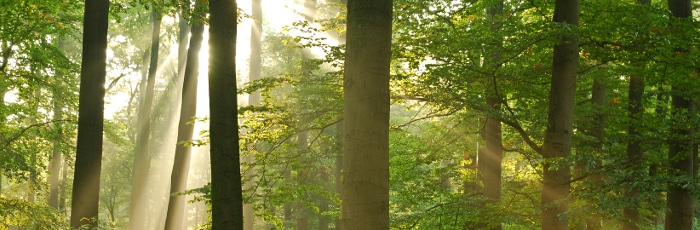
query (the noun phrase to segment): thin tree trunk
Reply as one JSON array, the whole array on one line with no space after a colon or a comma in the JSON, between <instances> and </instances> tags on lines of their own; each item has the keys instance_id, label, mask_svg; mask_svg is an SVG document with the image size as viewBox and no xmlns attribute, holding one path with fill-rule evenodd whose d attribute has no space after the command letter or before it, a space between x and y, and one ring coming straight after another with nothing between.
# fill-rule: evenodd
<instances>
[{"instance_id":1,"label":"thin tree trunk","mask_svg":"<svg viewBox=\"0 0 700 230\"><path fill-rule=\"evenodd\" d=\"M184 214L186 202L186 196L175 194L185 192L187 185L187 179L189 172L191 153L191 147L186 143L192 141L194 125L188 124L196 114L197 88L199 61L198 57L203 39L204 26L202 21L195 21L191 28L192 35L191 35L189 48L185 59L187 63L184 72L184 76L182 94L182 103L178 127L177 145L175 151L175 156L173 168L171 176L170 199L168 204L168 208L165 225L165 229L182 229L184 221L181 221L187 217ZM198 1L196 4L201 5Z\"/></svg>"},{"instance_id":2,"label":"thin tree trunk","mask_svg":"<svg viewBox=\"0 0 700 230\"><path fill-rule=\"evenodd\" d=\"M98 209L103 136L103 117L105 88L107 35L109 6L109 0L86 0L85 6L81 77L79 100L77 148L75 166L72 198L71 219L71 228L77 228L86 223L93 228L97 227Z\"/></svg>"},{"instance_id":3,"label":"thin tree trunk","mask_svg":"<svg viewBox=\"0 0 700 230\"><path fill-rule=\"evenodd\" d=\"M151 52L146 91L140 93L145 93L144 102L139 109L137 131L137 141L134 154L134 163L132 175L132 180L131 197L129 209L129 229L145 229L148 204L149 203L146 199L146 184L149 173L150 165L149 145L150 143L150 130L151 124L150 120L153 101L156 75L158 67L159 37L161 19L157 12L152 11L151 16L153 25L151 37Z\"/></svg>"},{"instance_id":4,"label":"thin tree trunk","mask_svg":"<svg viewBox=\"0 0 700 230\"><path fill-rule=\"evenodd\" d=\"M66 210L66 192L69 170L68 163L68 159L64 158L63 159L63 166L61 172L61 179L59 183L60 188L59 186L58 205L58 210L65 212Z\"/></svg>"},{"instance_id":5,"label":"thin tree trunk","mask_svg":"<svg viewBox=\"0 0 700 230\"><path fill-rule=\"evenodd\" d=\"M642 161L643 152L641 144L640 132L636 128L641 124L644 110L642 102L642 98L644 90L644 77L640 76L631 76L629 86L628 94L629 102L628 109L630 122L628 128L628 134L629 141L627 145L626 154L630 165L639 165ZM638 230L639 228L640 215L638 210L639 206L639 188L635 186L630 187L625 189L625 196L630 202L627 206L623 208L623 216L624 220L623 225L623 230Z\"/></svg>"},{"instance_id":6,"label":"thin tree trunk","mask_svg":"<svg viewBox=\"0 0 700 230\"><path fill-rule=\"evenodd\" d=\"M573 115L576 86L576 78L578 59L578 39L572 35L565 35L560 42L554 47L552 71L552 78L549 99L548 125L545 131L544 143L542 148L542 152L545 162L543 166L543 187L541 201L543 209L542 214L542 230L564 230L568 228L568 221L565 215L568 209L568 197L570 185L571 170L568 164L562 162L571 155L571 143L573 132ZM578 0L556 0L553 22L566 23L574 26L578 26Z\"/></svg>"},{"instance_id":7,"label":"thin tree trunk","mask_svg":"<svg viewBox=\"0 0 700 230\"><path fill-rule=\"evenodd\" d=\"M239 135L237 105L236 69L235 64L237 25L237 5L235 0L209 0L210 22L209 32L210 44L209 87L210 109L210 141L211 175L212 229L243 229L243 209L239 146Z\"/></svg>"},{"instance_id":8,"label":"thin tree trunk","mask_svg":"<svg viewBox=\"0 0 700 230\"><path fill-rule=\"evenodd\" d=\"M302 164L296 169L297 173L297 183L300 185L307 183L307 177L311 169L304 165L310 159L307 155L308 135L308 131L302 131L298 132L297 147L300 153L298 158ZM297 199L295 212L296 216L296 230L307 230L309 227L309 221L310 211L302 201L308 198L308 194L304 191L300 194L301 198ZM304 48L302 51L302 78L311 78L313 66L310 62L312 59L311 48ZM316 13L316 0L304 0L304 8L306 13L304 16L306 21L309 25L313 25L313 21ZM299 128L304 128L308 119L302 115L299 120L300 120ZM304 107L303 102L299 108L301 115L310 110Z\"/></svg>"},{"instance_id":9,"label":"thin tree trunk","mask_svg":"<svg viewBox=\"0 0 700 230\"><path fill-rule=\"evenodd\" d=\"M596 168L602 166L602 161L599 155L603 154L603 149L605 121L605 114L599 109L595 109L596 112L592 118L592 123L589 129L584 132L587 135L591 136L593 140L590 144L591 152L594 153L593 158L594 158ZM605 106L606 96L606 85L598 80L594 80L591 101L597 108L601 108ZM586 217L585 216L586 230L598 230L602 229L602 217L595 211ZM602 182L602 176L597 173L587 173L588 176L585 180L591 184L598 184ZM595 168L591 169L587 168L584 165L583 170L588 171L595 170Z\"/></svg>"},{"instance_id":10,"label":"thin tree trunk","mask_svg":"<svg viewBox=\"0 0 700 230\"><path fill-rule=\"evenodd\" d=\"M59 176L62 166L62 162L63 162L61 149L62 131L62 126L60 122L54 122L54 130L53 147L51 160L49 166L49 176L48 181L49 189L49 193L48 206L58 209L59 187ZM63 108L60 103L61 99L60 95L57 93L55 93L53 100L54 109L53 120L56 121L63 119Z\"/></svg>"},{"instance_id":11,"label":"thin tree trunk","mask_svg":"<svg viewBox=\"0 0 700 230\"><path fill-rule=\"evenodd\" d=\"M262 23L263 18L262 11L262 0L252 0L252 15L254 22L251 27L250 52L249 81L254 81L261 78L261 57ZM246 191L252 188L256 182L255 178L256 172L254 165L255 157L252 153L243 159L248 165L250 165L246 173L247 179L243 189ZM245 203L243 207L244 230L254 230L255 214L252 203ZM248 100L248 104L252 106L259 104L260 100L260 95L259 90L250 94Z\"/></svg>"},{"instance_id":12,"label":"thin tree trunk","mask_svg":"<svg viewBox=\"0 0 700 230\"><path fill-rule=\"evenodd\" d=\"M347 43L345 55L344 103L344 178L342 196L342 229L389 229L389 145L388 141L389 121L389 76L391 49L392 17L392 0L356 0L348 2Z\"/></svg>"}]
</instances>

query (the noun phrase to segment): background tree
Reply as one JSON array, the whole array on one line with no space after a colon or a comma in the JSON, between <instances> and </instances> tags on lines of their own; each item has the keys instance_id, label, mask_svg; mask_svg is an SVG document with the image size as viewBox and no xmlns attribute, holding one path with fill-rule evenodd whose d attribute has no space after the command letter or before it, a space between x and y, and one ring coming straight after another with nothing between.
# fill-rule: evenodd
<instances>
[{"instance_id":1,"label":"background tree","mask_svg":"<svg viewBox=\"0 0 700 230\"><path fill-rule=\"evenodd\" d=\"M199 63L199 54L203 37L204 27L203 14L203 3L197 2L195 8L195 12L201 12L193 18L192 22L190 43L187 54L182 93L182 102L178 127L178 133L177 146L175 150L175 156L171 178L170 192L171 196L169 200L168 209L165 225L165 229L180 229L183 223L186 200L184 194L187 183L187 177L189 173L192 139L194 128L193 119L196 115L197 97L197 87Z\"/></svg>"}]
</instances>

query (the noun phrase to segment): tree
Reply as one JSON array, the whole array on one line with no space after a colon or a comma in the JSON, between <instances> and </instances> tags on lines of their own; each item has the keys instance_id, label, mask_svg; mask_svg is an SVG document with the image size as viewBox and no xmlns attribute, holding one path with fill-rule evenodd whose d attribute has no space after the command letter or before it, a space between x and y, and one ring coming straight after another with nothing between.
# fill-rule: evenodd
<instances>
[{"instance_id":1,"label":"tree","mask_svg":"<svg viewBox=\"0 0 700 230\"><path fill-rule=\"evenodd\" d=\"M198 58L203 38L204 24L203 25L202 15L198 15L192 20L190 44L187 53L182 93L182 105L180 109L180 117L178 127L178 131L177 146L175 150L175 156L171 179L170 192L171 196L169 200L167 217L166 218L165 229L181 229L183 222L181 221L187 217L184 214L186 201L184 195L178 194L185 192L189 170L191 150L191 142L194 129L194 125L189 123L196 114L197 89L199 58ZM200 10L201 3L197 1L195 11Z\"/></svg>"},{"instance_id":2,"label":"tree","mask_svg":"<svg viewBox=\"0 0 700 230\"><path fill-rule=\"evenodd\" d=\"M482 133L483 138L485 142L485 146L480 149L478 153L480 161L478 164L479 171L484 187L484 195L490 200L487 202L499 203L501 198L501 181L503 152L502 141L502 127L501 122L498 117L487 113L486 119ZM488 79L489 83L486 90L486 104L495 111L499 111L502 100L497 83L497 77L495 74L492 79ZM503 1L499 1L493 6L488 9L488 15L493 24L491 30L499 30L502 25L501 20L503 9ZM492 67L495 70L500 63L500 50L503 46L499 43L493 51L489 54L491 62L489 65L497 65ZM492 230L500 230L502 228L500 223L492 223Z\"/></svg>"},{"instance_id":3,"label":"tree","mask_svg":"<svg viewBox=\"0 0 700 230\"><path fill-rule=\"evenodd\" d=\"M249 81L253 82L261 78L261 69L262 65L261 52L262 33L263 29L262 24L263 19L262 10L262 0L252 0L252 16L254 21L251 28L250 49L250 61L249 65L250 73ZM253 230L255 219L255 213L253 208L253 204L249 203L244 204L243 208L244 228L246 230ZM256 175L255 167L251 164L251 165L246 172L248 179L247 179L243 189L247 190L253 187L255 183L255 173ZM260 92L257 91L250 94L248 100L248 105L253 106L258 105L260 101ZM243 159L248 163L254 162L255 160L253 153Z\"/></svg>"},{"instance_id":4,"label":"tree","mask_svg":"<svg viewBox=\"0 0 700 230\"><path fill-rule=\"evenodd\" d=\"M210 55L209 74L210 124L211 190L212 212L212 229L243 229L242 200L239 143L239 136L237 104L236 69L235 64L237 25L237 4L235 0L209 0L210 19L209 38Z\"/></svg>"},{"instance_id":5,"label":"tree","mask_svg":"<svg viewBox=\"0 0 700 230\"><path fill-rule=\"evenodd\" d=\"M347 47L345 55L344 103L344 145L342 205L342 229L389 229L389 135L389 72L391 52L392 12L392 0L349 0L347 7Z\"/></svg>"},{"instance_id":6,"label":"tree","mask_svg":"<svg viewBox=\"0 0 700 230\"><path fill-rule=\"evenodd\" d=\"M86 0L85 5L83 40L83 54L82 61L79 106L78 135L72 198L71 227L78 228L85 223L95 228L98 215L99 186L102 152L102 139L104 108L104 87L106 71L106 56L109 0Z\"/></svg>"},{"instance_id":7,"label":"tree","mask_svg":"<svg viewBox=\"0 0 700 230\"><path fill-rule=\"evenodd\" d=\"M51 161L49 165L49 172L50 174L48 179L49 189L49 193L48 206L58 209L59 199L59 177L61 170L63 162L62 156L62 152L60 147L62 138L62 125L59 123L55 123L54 128L55 136L53 142L53 147ZM54 94L53 98L54 110L54 120L61 120L63 116L63 108L60 95Z\"/></svg>"},{"instance_id":8,"label":"tree","mask_svg":"<svg viewBox=\"0 0 700 230\"><path fill-rule=\"evenodd\" d=\"M695 167L695 161L697 161L697 146L695 140L695 123L690 125L685 122L692 121L697 112L695 106L692 83L686 82L690 71L698 71L682 66L672 73L676 80L672 83L671 108L673 123L669 140L669 162L671 176L679 176L681 182L668 182L667 209L666 214L665 229L692 230L695 213L695 200L692 194L693 190L691 186L687 186L685 181L695 180L697 173ZM691 29L684 22L692 17L692 5L690 0L668 0L669 9L672 14L671 18L673 29L681 32ZM680 56L690 53L690 47L682 42L688 39L682 32L675 44L679 45L673 49Z\"/></svg>"},{"instance_id":9,"label":"tree","mask_svg":"<svg viewBox=\"0 0 700 230\"><path fill-rule=\"evenodd\" d=\"M129 207L129 220L130 229L141 229L145 224L146 210L148 202L145 198L145 189L150 167L149 143L151 142L151 113L153 104L155 81L156 75L158 71L158 59L160 36L161 15L152 8L151 16L151 20L153 24L151 36L150 61L145 90L141 92L144 100L139 109L138 116L138 123L137 128L138 132L136 145L134 153L134 164L132 176L131 201Z\"/></svg>"},{"instance_id":10,"label":"tree","mask_svg":"<svg viewBox=\"0 0 700 230\"><path fill-rule=\"evenodd\" d=\"M564 215L568 208L568 197L570 185L571 170L566 158L570 156L572 143L574 102L576 90L576 80L579 51L578 38L573 34L569 33L563 35L559 43L554 46L551 83L550 87L548 116L542 151L544 159L541 203L544 209L542 213L542 230L559 229L568 229L568 221ZM553 21L561 27L573 29L578 26L578 0L556 0Z\"/></svg>"}]
</instances>

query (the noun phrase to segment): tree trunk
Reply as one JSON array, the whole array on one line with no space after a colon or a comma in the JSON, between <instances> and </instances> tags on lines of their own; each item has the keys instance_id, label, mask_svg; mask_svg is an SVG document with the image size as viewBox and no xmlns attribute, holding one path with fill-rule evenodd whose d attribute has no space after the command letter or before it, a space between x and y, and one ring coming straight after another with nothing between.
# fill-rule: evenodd
<instances>
[{"instance_id":1,"label":"tree trunk","mask_svg":"<svg viewBox=\"0 0 700 230\"><path fill-rule=\"evenodd\" d=\"M691 121L696 112L694 103L688 95L694 89L682 83L673 83L671 101L671 108L672 118L677 119L672 126L671 133L669 140L669 161L671 176L686 176L689 178L695 178L694 165L695 156L693 156L695 144L694 137L694 129L693 124L685 124L684 122ZM695 200L692 195L693 189L689 186L685 186L686 182L672 182L668 184L666 220L665 223L665 229L672 230L691 230L693 226ZM686 19L692 16L692 8L690 0L668 0L669 9L672 14L672 21L678 21L678 19ZM686 53L690 52L687 48L676 48L677 53ZM682 74L686 73L681 66L678 74ZM680 28L685 31L688 28Z\"/></svg>"},{"instance_id":2,"label":"tree trunk","mask_svg":"<svg viewBox=\"0 0 700 230\"><path fill-rule=\"evenodd\" d=\"M305 164L311 159L307 156L308 140L308 131L301 131L298 133L297 146L299 153L300 164L296 170L297 172L297 181L298 185L302 185L309 182L307 179L311 169ZM303 191L299 194L301 197L297 199L295 212L296 216L296 230L305 230L309 229L309 221L310 211L302 201L309 198L307 192ZM302 78L311 78L313 66L310 62L313 59L310 48L302 48ZM304 3L305 15L304 13L305 21L310 25L312 25L316 12L316 0L305 0ZM309 118L304 117L310 108L306 108L303 103L301 103L299 109L301 115L300 120L299 128L304 129Z\"/></svg>"},{"instance_id":3,"label":"tree trunk","mask_svg":"<svg viewBox=\"0 0 700 230\"><path fill-rule=\"evenodd\" d=\"M543 187L541 199L542 207L542 230L564 230L568 228L568 220L564 215L568 209L568 195L570 186L569 182L571 173L570 165L565 162L571 152L571 143L573 132L573 115L576 86L576 78L578 59L578 39L573 36L564 36L559 44L555 45L553 54L552 77L549 100L548 125L546 129L542 151L545 162L543 166ZM553 22L566 23L574 26L578 26L578 0L556 0Z\"/></svg>"},{"instance_id":4,"label":"tree trunk","mask_svg":"<svg viewBox=\"0 0 700 230\"><path fill-rule=\"evenodd\" d=\"M592 143L586 143L587 147L590 147L590 151L586 151L592 153L596 168L602 165L601 155L603 154L603 149L605 121L605 115L600 109L605 106L606 96L606 85L597 80L594 80L591 101L596 106L595 113L591 118L591 122L590 127L586 127L585 134L592 137ZM602 220L600 215L595 211L584 218L587 230L598 230L602 229ZM591 184L596 184L601 183L602 179L601 175L597 173L589 173L585 171L595 170L595 168L592 169L584 167L578 167L588 174L585 180ZM588 201L585 201L591 206L595 206Z\"/></svg>"},{"instance_id":5,"label":"tree trunk","mask_svg":"<svg viewBox=\"0 0 700 230\"><path fill-rule=\"evenodd\" d=\"M145 197L146 190L145 189L149 173L150 165L149 145L150 141L150 128L151 124L150 120L154 94L155 80L158 68L159 39L161 18L157 12L152 11L151 15L153 26L151 37L151 52L146 91L140 93L145 93L143 104L139 109L137 131L137 141L134 154L134 163L132 175L132 181L131 196L129 212L129 229L143 229L146 225L146 221L148 202Z\"/></svg>"},{"instance_id":6,"label":"tree trunk","mask_svg":"<svg viewBox=\"0 0 700 230\"><path fill-rule=\"evenodd\" d=\"M79 95L78 128L77 146L72 197L71 222L71 228L79 228L82 224L87 224L92 227L97 227L101 160L102 156L104 103L105 88L107 35L109 6L109 0L87 0L85 4L83 41L80 91Z\"/></svg>"},{"instance_id":7,"label":"tree trunk","mask_svg":"<svg viewBox=\"0 0 700 230\"><path fill-rule=\"evenodd\" d=\"M645 80L644 76L631 76L628 91L628 109L630 122L628 128L628 137L629 141L627 145L626 153L628 160L631 165L637 165L642 161L643 151L641 144L641 133L637 131L637 127L642 123L643 112L644 110L642 101L645 85ZM630 202L629 206L623 208L623 213L622 213L624 221L622 226L623 230L638 230L640 222L639 205L640 207L639 194L640 188L633 186L626 189L624 195ZM638 3L642 5L649 5L652 0L638 0ZM652 173L651 168L648 173Z\"/></svg>"},{"instance_id":8,"label":"tree trunk","mask_svg":"<svg viewBox=\"0 0 700 230\"><path fill-rule=\"evenodd\" d=\"M261 57L262 23L263 18L262 11L262 0L252 0L252 16L254 20L251 28L250 51L250 72L249 81L254 81L261 78ZM247 171L247 179L244 185L244 190L248 190L254 186L256 182L255 178L256 172L255 168L253 164L255 161L255 157L252 153L243 159L250 165ZM244 230L254 230L255 216L253 204L245 203L243 207ZM259 90L250 94L248 100L248 104L252 106L259 104L260 100L260 95Z\"/></svg>"},{"instance_id":9,"label":"tree trunk","mask_svg":"<svg viewBox=\"0 0 700 230\"><path fill-rule=\"evenodd\" d=\"M392 16L392 0L352 0L348 2L347 27L347 47L345 55L344 103L344 177L342 197L342 229L389 229L389 151L388 147L389 115L389 75L391 51Z\"/></svg>"},{"instance_id":10,"label":"tree trunk","mask_svg":"<svg viewBox=\"0 0 700 230\"><path fill-rule=\"evenodd\" d=\"M480 161L478 165L479 171L484 187L484 196L488 198L488 202L495 203L500 202L501 196L501 181L503 149L502 144L502 126L500 121L496 116L489 114L486 118L486 122L482 134L485 144L484 148L478 152ZM489 87L486 91L486 104L497 112L500 108L501 99L497 90L496 75L494 79L490 79ZM488 9L488 17L492 24L492 32L496 32L500 27L500 19L503 9L503 1L499 1L496 6ZM499 43L497 50L490 54L491 63L488 64L495 68L500 61L500 50L502 45ZM492 230L498 230L502 229L501 222L493 224L488 224Z\"/></svg>"},{"instance_id":11,"label":"tree trunk","mask_svg":"<svg viewBox=\"0 0 700 230\"><path fill-rule=\"evenodd\" d=\"M54 130L53 147L51 160L49 166L49 176L48 180L49 190L49 194L48 205L53 208L58 209L59 189L59 177L63 162L61 149L62 131L62 124L57 121L63 119L63 108L60 103L62 101L60 96L58 93L54 93L53 103L54 107L53 116L54 124L53 122Z\"/></svg>"},{"instance_id":12,"label":"tree trunk","mask_svg":"<svg viewBox=\"0 0 700 230\"><path fill-rule=\"evenodd\" d=\"M643 153L640 136L641 134L636 128L641 124L644 110L642 102L642 98L644 90L644 77L640 76L631 76L629 86L628 94L629 102L628 106L629 118L628 135L629 141L627 145L626 154L630 165L639 165L642 161ZM623 225L623 230L639 230L640 216L638 209L640 205L639 198L639 188L635 186L630 187L625 189L625 196L630 202L627 207L623 207L623 216L624 220ZM635 171L640 169L634 166Z\"/></svg>"},{"instance_id":13,"label":"tree trunk","mask_svg":"<svg viewBox=\"0 0 700 230\"><path fill-rule=\"evenodd\" d=\"M178 127L177 145L175 151L175 156L173 168L171 175L170 200L169 198L168 208L165 225L165 229L179 229L183 228L183 220L187 218L184 214L186 203L186 196L175 194L185 192L187 185L187 179L189 172L191 153L191 147L184 143L192 141L194 126L193 124L188 124L196 114L197 94L197 87L199 63L199 54L203 38L204 25L202 21L195 21L191 28L191 35L189 48L187 54L182 93L182 102ZM200 5L199 1L195 4Z\"/></svg>"},{"instance_id":14,"label":"tree trunk","mask_svg":"<svg viewBox=\"0 0 700 230\"><path fill-rule=\"evenodd\" d=\"M209 32L210 44L209 87L210 109L210 140L211 173L212 229L243 229L243 219L239 145L239 136L237 106L236 69L235 64L237 24L237 5L235 0L209 0L210 22Z\"/></svg>"}]
</instances>

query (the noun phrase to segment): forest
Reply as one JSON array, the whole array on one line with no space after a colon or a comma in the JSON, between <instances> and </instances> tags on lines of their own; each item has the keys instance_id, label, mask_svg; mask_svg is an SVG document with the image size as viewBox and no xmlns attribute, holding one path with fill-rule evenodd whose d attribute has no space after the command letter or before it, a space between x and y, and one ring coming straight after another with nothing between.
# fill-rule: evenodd
<instances>
[{"instance_id":1,"label":"forest","mask_svg":"<svg viewBox=\"0 0 700 230\"><path fill-rule=\"evenodd\" d=\"M47 229L126 229L347 230L418 229L561 230L644 229L685 230L700 229L699 187L700 99L700 1L683 0L91 0L0 0L0 230Z\"/></svg>"}]
</instances>

